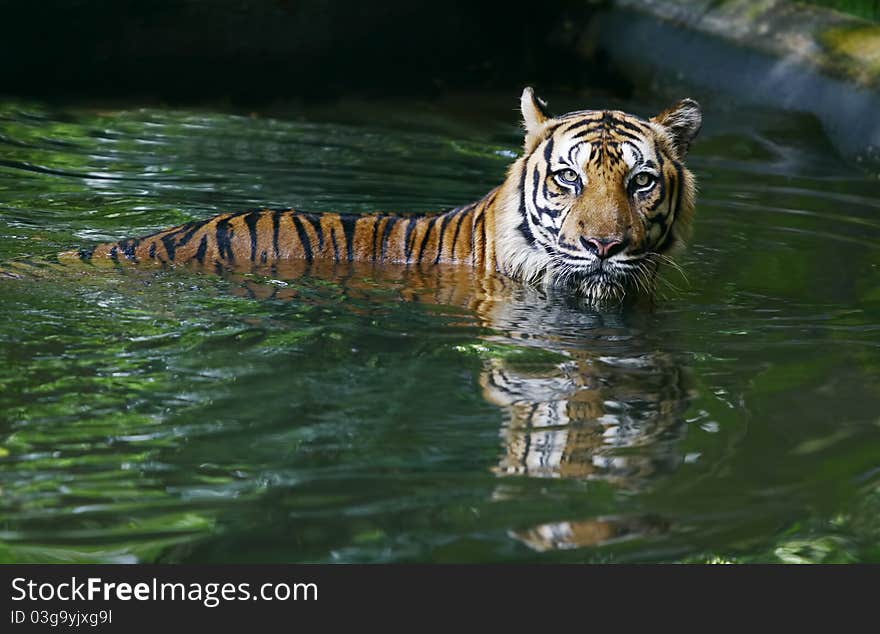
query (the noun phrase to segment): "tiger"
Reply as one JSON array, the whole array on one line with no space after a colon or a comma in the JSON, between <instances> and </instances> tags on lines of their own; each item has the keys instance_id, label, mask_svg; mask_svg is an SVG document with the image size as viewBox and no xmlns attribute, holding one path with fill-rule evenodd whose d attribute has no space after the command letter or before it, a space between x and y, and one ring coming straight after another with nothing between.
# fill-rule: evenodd
<instances>
[{"instance_id":1,"label":"tiger","mask_svg":"<svg viewBox=\"0 0 880 634\"><path fill-rule=\"evenodd\" d=\"M438 214L373 214L311 213L289 209L258 209L224 214L166 229L145 237L127 239L60 255L85 261L154 262L165 264L193 264L222 271L232 267L279 264L288 261L397 263L412 266L448 264L468 266L478 275L498 274L530 284L569 288L590 302L621 301L628 294L651 294L659 265L690 236L695 204L695 179L683 162L702 125L702 110L695 100L686 98L648 120L616 110L583 110L552 116L545 101L526 86L519 100L525 134L522 154L509 166L503 183L477 201Z\"/></svg>"}]
</instances>

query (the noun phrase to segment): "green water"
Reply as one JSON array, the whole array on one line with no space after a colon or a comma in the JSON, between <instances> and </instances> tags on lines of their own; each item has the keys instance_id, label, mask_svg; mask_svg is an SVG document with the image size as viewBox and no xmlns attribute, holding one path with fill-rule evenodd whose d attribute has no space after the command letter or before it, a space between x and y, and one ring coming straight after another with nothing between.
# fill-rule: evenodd
<instances>
[{"instance_id":1,"label":"green water","mask_svg":"<svg viewBox=\"0 0 880 634\"><path fill-rule=\"evenodd\" d=\"M242 273L221 277L180 269L53 268L50 255L105 239L129 237L223 211L264 206L340 211L439 210L478 198L501 180L520 143L513 98L484 94L439 102L344 103L333 107L236 114L206 110L50 107L30 102L0 102L0 262L29 259L34 274L0 281L0 562L27 562L758 561L880 561L880 180L837 156L816 122L804 116L708 106L704 131L689 160L701 189L694 241L679 260L683 274L668 269L657 307L599 311L513 284L475 294L454 270L419 275L412 271L335 268L308 273ZM598 100L550 102L561 109L609 104ZM645 114L663 104L613 104Z\"/></svg>"}]
</instances>

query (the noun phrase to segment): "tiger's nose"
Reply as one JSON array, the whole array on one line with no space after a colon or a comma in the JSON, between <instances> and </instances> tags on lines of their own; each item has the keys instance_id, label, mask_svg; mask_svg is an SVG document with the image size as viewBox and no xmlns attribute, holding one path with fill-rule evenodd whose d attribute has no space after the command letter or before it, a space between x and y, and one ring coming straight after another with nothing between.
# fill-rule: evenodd
<instances>
[{"instance_id":1,"label":"tiger's nose","mask_svg":"<svg viewBox=\"0 0 880 634\"><path fill-rule=\"evenodd\" d=\"M580 240L584 247L601 259L605 259L623 250L626 246L628 241L615 238L589 238L581 237Z\"/></svg>"}]
</instances>

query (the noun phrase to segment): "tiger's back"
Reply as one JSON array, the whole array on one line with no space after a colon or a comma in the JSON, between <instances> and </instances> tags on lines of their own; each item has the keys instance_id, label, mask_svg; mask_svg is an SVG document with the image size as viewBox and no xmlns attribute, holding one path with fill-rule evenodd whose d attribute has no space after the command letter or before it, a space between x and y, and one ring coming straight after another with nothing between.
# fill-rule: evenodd
<instances>
[{"instance_id":1,"label":"tiger's back","mask_svg":"<svg viewBox=\"0 0 880 634\"><path fill-rule=\"evenodd\" d=\"M486 216L495 196L494 191L481 200L440 214L429 215L310 213L287 209L260 209L221 214L202 221L195 221L160 231L145 237L101 244L94 248L61 254L66 258L73 257L82 260L108 259L114 262L155 262L163 264L195 263L202 266L268 265L290 260L337 262L366 262L407 264L424 263L437 264L441 263L464 264L477 267L485 265L487 238Z\"/></svg>"}]
</instances>

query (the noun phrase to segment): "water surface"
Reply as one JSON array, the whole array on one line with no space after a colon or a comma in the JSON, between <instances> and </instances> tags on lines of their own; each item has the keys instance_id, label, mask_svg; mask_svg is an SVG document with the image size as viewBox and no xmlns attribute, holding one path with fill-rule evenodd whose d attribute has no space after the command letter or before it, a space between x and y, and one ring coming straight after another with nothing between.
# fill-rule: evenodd
<instances>
[{"instance_id":1,"label":"water surface","mask_svg":"<svg viewBox=\"0 0 880 634\"><path fill-rule=\"evenodd\" d=\"M32 273L0 282L0 561L226 562L231 561L880 561L880 180L835 154L816 121L796 114L708 108L705 129L689 160L701 189L694 241L678 260L684 274L668 269L655 309L592 310L567 297L500 282L477 288L459 271L330 267L214 275L188 270L52 267L52 254L103 240L134 236L225 211L259 206L350 212L440 210L478 198L499 182L521 143L513 100L491 94L438 102L342 103L333 107L239 114L207 109L53 107L10 99L0 104L0 263L27 260ZM611 104L645 114L662 104L611 102L598 96L596 102L556 100L560 109Z\"/></svg>"}]
</instances>

